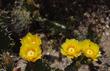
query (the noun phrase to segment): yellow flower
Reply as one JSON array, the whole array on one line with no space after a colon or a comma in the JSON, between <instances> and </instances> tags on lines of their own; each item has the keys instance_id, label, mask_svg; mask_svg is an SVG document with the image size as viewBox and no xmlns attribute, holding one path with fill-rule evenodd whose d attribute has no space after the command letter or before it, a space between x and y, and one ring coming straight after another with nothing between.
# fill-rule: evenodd
<instances>
[{"instance_id":1,"label":"yellow flower","mask_svg":"<svg viewBox=\"0 0 110 71\"><path fill-rule=\"evenodd\" d=\"M20 57L24 59L25 60L29 61L34 62L39 59L41 58L42 54L41 53L42 51L40 47L41 43L41 41L40 37L36 35L32 35L31 33L28 33L26 36L21 39L21 44L22 44L20 48L20 54L19 52Z\"/></svg>"},{"instance_id":2,"label":"yellow flower","mask_svg":"<svg viewBox=\"0 0 110 71\"><path fill-rule=\"evenodd\" d=\"M37 46L41 45L42 41L41 43L41 38L40 37L36 35L32 35L31 33L28 33L26 36L21 39L21 44L24 45L28 46L32 45L36 45Z\"/></svg>"},{"instance_id":3,"label":"yellow flower","mask_svg":"<svg viewBox=\"0 0 110 71\"><path fill-rule=\"evenodd\" d=\"M100 55L100 53L99 46L95 43L94 43L91 41L87 39L79 42L80 44L81 49L82 47L82 53L87 57L93 59L91 60L97 61L97 59Z\"/></svg>"},{"instance_id":4,"label":"yellow flower","mask_svg":"<svg viewBox=\"0 0 110 71\"><path fill-rule=\"evenodd\" d=\"M78 57L80 54L80 48L78 44L78 41L74 39L67 39L66 42L64 42L61 46L61 53L69 58L71 58Z\"/></svg>"},{"instance_id":5,"label":"yellow flower","mask_svg":"<svg viewBox=\"0 0 110 71\"><path fill-rule=\"evenodd\" d=\"M25 60L29 61L30 62L34 62L39 59L41 59L42 53L41 55L42 51L40 47L32 46L28 46L28 47L24 45L22 45L20 49L20 54L19 52L20 57L24 59Z\"/></svg>"}]
</instances>

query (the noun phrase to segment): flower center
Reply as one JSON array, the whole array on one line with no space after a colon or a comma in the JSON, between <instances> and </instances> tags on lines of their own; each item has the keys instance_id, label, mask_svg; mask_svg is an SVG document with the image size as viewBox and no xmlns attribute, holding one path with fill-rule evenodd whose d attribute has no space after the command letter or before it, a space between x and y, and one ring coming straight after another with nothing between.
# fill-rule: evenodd
<instances>
[{"instance_id":1,"label":"flower center","mask_svg":"<svg viewBox=\"0 0 110 71\"><path fill-rule=\"evenodd\" d=\"M88 54L92 55L93 53L93 51L91 50L87 50L87 54Z\"/></svg>"},{"instance_id":2,"label":"flower center","mask_svg":"<svg viewBox=\"0 0 110 71\"><path fill-rule=\"evenodd\" d=\"M34 51L30 50L29 52L28 50L27 56L31 56L29 57L34 56Z\"/></svg>"},{"instance_id":3,"label":"flower center","mask_svg":"<svg viewBox=\"0 0 110 71\"><path fill-rule=\"evenodd\" d=\"M74 47L73 49L72 47L68 49L68 52L74 52Z\"/></svg>"},{"instance_id":4,"label":"flower center","mask_svg":"<svg viewBox=\"0 0 110 71\"><path fill-rule=\"evenodd\" d=\"M33 41L32 44L35 44L35 41Z\"/></svg>"}]
</instances>

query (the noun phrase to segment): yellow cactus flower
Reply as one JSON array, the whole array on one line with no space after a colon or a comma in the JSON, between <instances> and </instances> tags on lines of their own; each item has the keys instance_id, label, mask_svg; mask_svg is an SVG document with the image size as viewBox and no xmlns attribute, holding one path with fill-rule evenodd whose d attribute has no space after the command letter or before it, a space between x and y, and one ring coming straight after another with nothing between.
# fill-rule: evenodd
<instances>
[{"instance_id":1,"label":"yellow cactus flower","mask_svg":"<svg viewBox=\"0 0 110 71\"><path fill-rule=\"evenodd\" d=\"M71 58L78 57L80 54L80 48L78 44L78 41L74 39L67 39L66 42L64 42L61 46L61 53L69 58Z\"/></svg>"},{"instance_id":2,"label":"yellow cactus flower","mask_svg":"<svg viewBox=\"0 0 110 71\"><path fill-rule=\"evenodd\" d=\"M41 58L42 54L41 53L42 51L40 47L41 43L41 41L40 37L36 35L32 35L31 33L28 33L26 36L21 39L21 44L22 44L20 48L20 54L19 52L20 57L24 59L25 60L29 61L34 62L39 59Z\"/></svg>"},{"instance_id":3,"label":"yellow cactus flower","mask_svg":"<svg viewBox=\"0 0 110 71\"><path fill-rule=\"evenodd\" d=\"M26 36L21 39L21 44L24 45L28 46L32 45L36 45L37 46L41 45L42 41L41 43L41 38L40 37L36 35L32 35L31 33L28 33Z\"/></svg>"},{"instance_id":4,"label":"yellow cactus flower","mask_svg":"<svg viewBox=\"0 0 110 71\"><path fill-rule=\"evenodd\" d=\"M97 59L100 55L100 53L99 46L95 43L94 43L88 39L84 40L79 42L80 44L81 49L82 47L82 52L86 57L90 58L94 61L97 61Z\"/></svg>"},{"instance_id":5,"label":"yellow cactus flower","mask_svg":"<svg viewBox=\"0 0 110 71\"><path fill-rule=\"evenodd\" d=\"M20 49L20 54L19 52L20 57L24 59L25 60L29 61L30 62L34 62L39 59L41 59L42 53L41 55L42 51L40 47L32 46L28 46L28 47L24 45L22 45Z\"/></svg>"}]
</instances>

